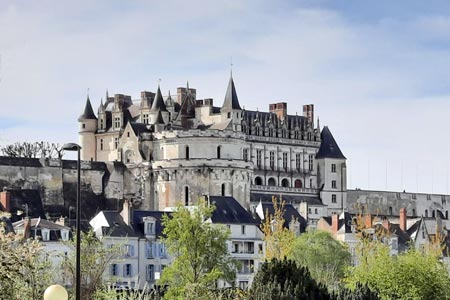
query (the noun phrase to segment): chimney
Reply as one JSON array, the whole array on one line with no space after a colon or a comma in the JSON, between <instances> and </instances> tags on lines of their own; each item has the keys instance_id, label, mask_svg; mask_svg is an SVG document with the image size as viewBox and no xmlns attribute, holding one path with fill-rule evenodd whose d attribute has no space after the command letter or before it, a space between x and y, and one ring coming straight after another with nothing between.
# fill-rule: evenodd
<instances>
[{"instance_id":1,"label":"chimney","mask_svg":"<svg viewBox=\"0 0 450 300\"><path fill-rule=\"evenodd\" d=\"M389 230L390 224L389 220L386 216L382 221L382 226L387 230Z\"/></svg>"},{"instance_id":2,"label":"chimney","mask_svg":"<svg viewBox=\"0 0 450 300\"><path fill-rule=\"evenodd\" d=\"M124 221L127 225L130 225L131 221L132 205L130 205L129 201L125 199L124 198L123 207L123 208L120 214L122 217Z\"/></svg>"},{"instance_id":3,"label":"chimney","mask_svg":"<svg viewBox=\"0 0 450 300\"><path fill-rule=\"evenodd\" d=\"M407 212L405 208L400 208L399 215L400 213L399 222L400 223L399 225L401 230L406 231L407 227Z\"/></svg>"},{"instance_id":4,"label":"chimney","mask_svg":"<svg viewBox=\"0 0 450 300\"><path fill-rule=\"evenodd\" d=\"M275 113L280 120L284 120L287 114L287 103L285 102L280 102L278 103L270 104L269 106L269 110L271 113Z\"/></svg>"},{"instance_id":5,"label":"chimney","mask_svg":"<svg viewBox=\"0 0 450 300\"><path fill-rule=\"evenodd\" d=\"M312 104L308 104L310 105L303 105L303 116L307 119L308 123L312 125L313 128L314 126L314 105Z\"/></svg>"},{"instance_id":6,"label":"chimney","mask_svg":"<svg viewBox=\"0 0 450 300\"><path fill-rule=\"evenodd\" d=\"M24 220L24 238L26 239L30 238L31 230L31 219L28 217L27 216Z\"/></svg>"},{"instance_id":7,"label":"chimney","mask_svg":"<svg viewBox=\"0 0 450 300\"><path fill-rule=\"evenodd\" d=\"M11 193L5 189L1 192L0 193L0 202L5 211L6 212L10 213L11 211L10 203Z\"/></svg>"},{"instance_id":8,"label":"chimney","mask_svg":"<svg viewBox=\"0 0 450 300\"><path fill-rule=\"evenodd\" d=\"M336 213L332 215L332 234L335 235L336 235L338 230L339 224L338 226L339 222L339 218L338 213L337 215Z\"/></svg>"},{"instance_id":9,"label":"chimney","mask_svg":"<svg viewBox=\"0 0 450 300\"><path fill-rule=\"evenodd\" d=\"M368 214L364 216L364 222L365 228L367 228L368 229L373 227L372 221L372 217L371 214Z\"/></svg>"}]
</instances>

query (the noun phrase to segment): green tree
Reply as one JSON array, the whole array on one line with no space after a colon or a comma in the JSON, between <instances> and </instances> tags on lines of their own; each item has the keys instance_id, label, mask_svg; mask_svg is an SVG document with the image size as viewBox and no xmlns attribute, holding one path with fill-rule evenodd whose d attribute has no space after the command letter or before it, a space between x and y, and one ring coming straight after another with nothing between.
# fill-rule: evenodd
<instances>
[{"instance_id":1,"label":"green tree","mask_svg":"<svg viewBox=\"0 0 450 300\"><path fill-rule=\"evenodd\" d=\"M379 300L378 294L370 289L367 285L363 285L359 283L357 283L354 290L347 289L345 288L341 288L339 292L335 297L336 300Z\"/></svg>"},{"instance_id":2,"label":"green tree","mask_svg":"<svg viewBox=\"0 0 450 300\"><path fill-rule=\"evenodd\" d=\"M292 260L285 259L279 260L274 258L270 261L266 261L261 267L255 277L248 295L248 300L282 300L286 299L299 300L326 300L331 299L326 288L322 285L317 283L310 275L309 271L304 267L299 266Z\"/></svg>"},{"instance_id":3,"label":"green tree","mask_svg":"<svg viewBox=\"0 0 450 300\"><path fill-rule=\"evenodd\" d=\"M427 300L450 299L450 279L447 269L437 256L429 252L423 252L413 249L410 250L397 256L391 256L389 247L377 241L373 241L371 247L370 251L362 252L359 259L360 264L349 269L345 279L348 287L354 289L357 283L365 284L370 288L378 292L380 299L385 300L395 299L402 300Z\"/></svg>"},{"instance_id":4,"label":"green tree","mask_svg":"<svg viewBox=\"0 0 450 300\"><path fill-rule=\"evenodd\" d=\"M285 211L284 207L285 203L283 199L279 204L276 197L272 197L272 201L274 209L274 215L265 212L265 218L262 225L262 230L264 234L265 248L265 259L270 260L273 258L282 259L289 256L292 252L295 236L294 232L285 227L285 222L284 215ZM294 219L289 221L295 221Z\"/></svg>"},{"instance_id":5,"label":"green tree","mask_svg":"<svg viewBox=\"0 0 450 300\"><path fill-rule=\"evenodd\" d=\"M329 290L335 290L338 288L340 281L344 276L346 268L350 265L350 260L351 256L345 245L340 242L335 240L329 233L322 231L309 231L299 236L295 239L292 254L289 256L300 265L308 268L312 278L328 287Z\"/></svg>"},{"instance_id":6,"label":"green tree","mask_svg":"<svg viewBox=\"0 0 450 300\"><path fill-rule=\"evenodd\" d=\"M160 283L168 285L168 289L165 295L165 299L200 299L199 297L215 287L217 280L222 279L226 281L234 281L235 275L235 264L228 252L226 242L229 236L229 231L223 226L214 225L206 221L209 219L215 207L206 205L205 201L199 199L196 209L190 211L186 208L179 205L176 210L171 216L165 215L163 218L163 224L164 228L163 233L165 237L163 241L167 247L169 253L175 257L173 263L165 268Z\"/></svg>"},{"instance_id":7,"label":"green tree","mask_svg":"<svg viewBox=\"0 0 450 300\"><path fill-rule=\"evenodd\" d=\"M22 235L17 235L13 233L6 233L2 225L4 223L0 222L0 300L25 299L40 300L45 289L50 285L52 272L51 267L51 263L47 260L41 244L38 240L24 239Z\"/></svg>"},{"instance_id":8,"label":"green tree","mask_svg":"<svg viewBox=\"0 0 450 300\"><path fill-rule=\"evenodd\" d=\"M82 299L88 300L95 299L94 295L100 290L104 289L103 274L112 262L114 260L120 257L123 253L121 245L116 245L112 247L108 248L103 245L102 241L97 238L92 230L88 232L81 232L81 293ZM61 267L64 270L68 280L74 283L75 281L75 256L76 240L75 238L67 244L75 251L72 251L68 258L63 260ZM70 292L74 293L75 286Z\"/></svg>"}]
</instances>

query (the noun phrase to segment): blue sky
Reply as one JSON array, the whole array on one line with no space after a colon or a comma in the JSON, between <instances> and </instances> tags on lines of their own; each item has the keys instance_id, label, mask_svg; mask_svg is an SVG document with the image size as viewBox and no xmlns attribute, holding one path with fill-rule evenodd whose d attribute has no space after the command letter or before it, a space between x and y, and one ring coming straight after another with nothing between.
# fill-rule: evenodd
<instances>
[{"instance_id":1,"label":"blue sky","mask_svg":"<svg viewBox=\"0 0 450 300\"><path fill-rule=\"evenodd\" d=\"M322 125L328 125L348 159L349 187L447 193L450 145L447 133L450 128L450 3L446 1L229 1L14 1L2 0L0 6L0 144L26 140L45 140L63 143L77 140L77 118L83 108L88 87L95 111L106 91L128 94L137 99L141 90L155 90L159 77L165 94L188 82L197 89L198 98L212 97L217 105L222 103L229 75L231 56L233 61L233 74L241 104L250 109L267 110L270 102L287 101L289 113L301 112L303 104L313 103Z\"/></svg>"}]
</instances>

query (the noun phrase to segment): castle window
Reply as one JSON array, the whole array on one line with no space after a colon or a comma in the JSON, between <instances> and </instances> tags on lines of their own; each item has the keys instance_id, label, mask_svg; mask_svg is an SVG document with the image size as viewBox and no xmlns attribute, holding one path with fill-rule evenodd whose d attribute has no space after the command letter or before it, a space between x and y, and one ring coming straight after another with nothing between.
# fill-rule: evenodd
<instances>
[{"instance_id":1,"label":"castle window","mask_svg":"<svg viewBox=\"0 0 450 300\"><path fill-rule=\"evenodd\" d=\"M428 210L426 208L425 213L425 217L428 217Z\"/></svg>"},{"instance_id":2,"label":"castle window","mask_svg":"<svg viewBox=\"0 0 450 300\"><path fill-rule=\"evenodd\" d=\"M295 139L299 139L300 135L299 131L297 130L295 130L294 135Z\"/></svg>"},{"instance_id":3,"label":"castle window","mask_svg":"<svg viewBox=\"0 0 450 300\"><path fill-rule=\"evenodd\" d=\"M257 166L260 170L261 169L262 157L262 150L257 150Z\"/></svg>"},{"instance_id":4,"label":"castle window","mask_svg":"<svg viewBox=\"0 0 450 300\"><path fill-rule=\"evenodd\" d=\"M149 115L147 114L143 114L143 122L144 124L148 124L149 122Z\"/></svg>"},{"instance_id":5,"label":"castle window","mask_svg":"<svg viewBox=\"0 0 450 300\"><path fill-rule=\"evenodd\" d=\"M100 139L100 150L104 150L104 146L103 139Z\"/></svg>"},{"instance_id":6,"label":"castle window","mask_svg":"<svg viewBox=\"0 0 450 300\"><path fill-rule=\"evenodd\" d=\"M299 179L295 180L295 184L294 182L295 188L302 188L302 181Z\"/></svg>"},{"instance_id":7,"label":"castle window","mask_svg":"<svg viewBox=\"0 0 450 300\"><path fill-rule=\"evenodd\" d=\"M336 180L332 180L331 183L332 188L335 189L337 188L337 185Z\"/></svg>"},{"instance_id":8,"label":"castle window","mask_svg":"<svg viewBox=\"0 0 450 300\"><path fill-rule=\"evenodd\" d=\"M283 153L283 168L285 172L287 172L288 166L288 153Z\"/></svg>"},{"instance_id":9,"label":"castle window","mask_svg":"<svg viewBox=\"0 0 450 300\"><path fill-rule=\"evenodd\" d=\"M255 178L255 185L262 185L262 178L258 176L258 177Z\"/></svg>"},{"instance_id":10,"label":"castle window","mask_svg":"<svg viewBox=\"0 0 450 300\"><path fill-rule=\"evenodd\" d=\"M298 172L301 170L301 154L299 153L297 153L295 157L296 157L296 168Z\"/></svg>"},{"instance_id":11,"label":"castle window","mask_svg":"<svg viewBox=\"0 0 450 300\"><path fill-rule=\"evenodd\" d=\"M281 133L282 133L282 138L286 138L286 131L284 128Z\"/></svg>"},{"instance_id":12,"label":"castle window","mask_svg":"<svg viewBox=\"0 0 450 300\"><path fill-rule=\"evenodd\" d=\"M310 154L309 157L309 171L313 171L313 165L314 159L314 155Z\"/></svg>"},{"instance_id":13,"label":"castle window","mask_svg":"<svg viewBox=\"0 0 450 300\"><path fill-rule=\"evenodd\" d=\"M312 136L311 132L308 132L308 140L311 141L312 140Z\"/></svg>"},{"instance_id":14,"label":"castle window","mask_svg":"<svg viewBox=\"0 0 450 300\"><path fill-rule=\"evenodd\" d=\"M184 198L185 206L188 206L189 204L189 187L187 186L185 186L184 191Z\"/></svg>"},{"instance_id":15,"label":"castle window","mask_svg":"<svg viewBox=\"0 0 450 300\"><path fill-rule=\"evenodd\" d=\"M332 202L333 203L337 203L337 198L336 194L332 194L332 200L331 198Z\"/></svg>"},{"instance_id":16,"label":"castle window","mask_svg":"<svg viewBox=\"0 0 450 300\"><path fill-rule=\"evenodd\" d=\"M269 186L275 186L276 184L276 182L274 178L269 178L268 183Z\"/></svg>"},{"instance_id":17,"label":"castle window","mask_svg":"<svg viewBox=\"0 0 450 300\"><path fill-rule=\"evenodd\" d=\"M115 117L114 120L114 128L118 129L119 128L121 127L121 118L119 117Z\"/></svg>"},{"instance_id":18,"label":"castle window","mask_svg":"<svg viewBox=\"0 0 450 300\"><path fill-rule=\"evenodd\" d=\"M224 196L225 196L225 187L226 189L225 184L224 182L221 186L221 195Z\"/></svg>"},{"instance_id":19,"label":"castle window","mask_svg":"<svg viewBox=\"0 0 450 300\"><path fill-rule=\"evenodd\" d=\"M227 118L230 119L231 117L231 112L228 112L227 114Z\"/></svg>"},{"instance_id":20,"label":"castle window","mask_svg":"<svg viewBox=\"0 0 450 300\"><path fill-rule=\"evenodd\" d=\"M414 218L416 215L416 210L414 209L412 209L412 214Z\"/></svg>"},{"instance_id":21,"label":"castle window","mask_svg":"<svg viewBox=\"0 0 450 300\"><path fill-rule=\"evenodd\" d=\"M283 179L281 183L282 187L289 187L289 181L287 179Z\"/></svg>"},{"instance_id":22,"label":"castle window","mask_svg":"<svg viewBox=\"0 0 450 300\"><path fill-rule=\"evenodd\" d=\"M256 128L255 126L255 135L258 136L260 135L260 129L258 125Z\"/></svg>"},{"instance_id":23,"label":"castle window","mask_svg":"<svg viewBox=\"0 0 450 300\"><path fill-rule=\"evenodd\" d=\"M435 218L436 214L435 212L437 211L433 210L432 213L432 218Z\"/></svg>"},{"instance_id":24,"label":"castle window","mask_svg":"<svg viewBox=\"0 0 450 300\"><path fill-rule=\"evenodd\" d=\"M82 128L85 129L85 123L82 123Z\"/></svg>"},{"instance_id":25,"label":"castle window","mask_svg":"<svg viewBox=\"0 0 450 300\"><path fill-rule=\"evenodd\" d=\"M218 146L217 149L217 158L220 159L221 157L221 146Z\"/></svg>"},{"instance_id":26,"label":"castle window","mask_svg":"<svg viewBox=\"0 0 450 300\"><path fill-rule=\"evenodd\" d=\"M441 201L442 205L445 205L446 204L446 200L445 195L442 195L441 197Z\"/></svg>"},{"instance_id":27,"label":"castle window","mask_svg":"<svg viewBox=\"0 0 450 300\"><path fill-rule=\"evenodd\" d=\"M389 215L393 215L393 211L392 207L389 207L388 212Z\"/></svg>"},{"instance_id":28,"label":"castle window","mask_svg":"<svg viewBox=\"0 0 450 300\"><path fill-rule=\"evenodd\" d=\"M246 148L244 149L243 150L243 160L247 162L248 160L248 149Z\"/></svg>"},{"instance_id":29,"label":"castle window","mask_svg":"<svg viewBox=\"0 0 450 300\"><path fill-rule=\"evenodd\" d=\"M272 137L273 137L273 128L269 128L269 136Z\"/></svg>"},{"instance_id":30,"label":"castle window","mask_svg":"<svg viewBox=\"0 0 450 300\"><path fill-rule=\"evenodd\" d=\"M114 139L114 149L117 149L118 147L119 139L120 138L116 137Z\"/></svg>"},{"instance_id":31,"label":"castle window","mask_svg":"<svg viewBox=\"0 0 450 300\"><path fill-rule=\"evenodd\" d=\"M104 129L104 121L102 117L100 120L100 129Z\"/></svg>"},{"instance_id":32,"label":"castle window","mask_svg":"<svg viewBox=\"0 0 450 300\"><path fill-rule=\"evenodd\" d=\"M130 132L127 132L127 137L130 137Z\"/></svg>"},{"instance_id":33,"label":"castle window","mask_svg":"<svg viewBox=\"0 0 450 300\"><path fill-rule=\"evenodd\" d=\"M431 195L429 194L427 194L427 200L431 200Z\"/></svg>"},{"instance_id":34,"label":"castle window","mask_svg":"<svg viewBox=\"0 0 450 300\"><path fill-rule=\"evenodd\" d=\"M309 181L310 183L310 188L313 188L313 180L311 177Z\"/></svg>"},{"instance_id":35,"label":"castle window","mask_svg":"<svg viewBox=\"0 0 450 300\"><path fill-rule=\"evenodd\" d=\"M275 153L274 151L270 151L269 156L270 162L269 160L270 169L273 170L274 170L275 162Z\"/></svg>"},{"instance_id":36,"label":"castle window","mask_svg":"<svg viewBox=\"0 0 450 300\"><path fill-rule=\"evenodd\" d=\"M331 171L332 173L336 173L336 164L332 164L331 167Z\"/></svg>"},{"instance_id":37,"label":"castle window","mask_svg":"<svg viewBox=\"0 0 450 300\"><path fill-rule=\"evenodd\" d=\"M186 146L185 149L185 159L188 160L190 159L189 146Z\"/></svg>"}]
</instances>

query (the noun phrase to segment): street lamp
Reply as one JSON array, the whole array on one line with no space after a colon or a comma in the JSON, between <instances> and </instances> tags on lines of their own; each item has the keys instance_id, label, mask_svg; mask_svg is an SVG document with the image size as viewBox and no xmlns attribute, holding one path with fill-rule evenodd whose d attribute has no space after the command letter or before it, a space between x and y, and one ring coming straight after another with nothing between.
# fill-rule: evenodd
<instances>
[{"instance_id":1,"label":"street lamp","mask_svg":"<svg viewBox=\"0 0 450 300\"><path fill-rule=\"evenodd\" d=\"M81 148L78 144L72 143L68 143L63 145L62 149L68 151L77 151L78 156L77 157L77 188L76 211L76 268L75 272L76 282L76 289L75 300L81 300L81 259L80 252L81 246L80 235L80 216L81 212L80 197L80 188L81 184L80 167L80 152Z\"/></svg>"},{"instance_id":2,"label":"street lamp","mask_svg":"<svg viewBox=\"0 0 450 300\"><path fill-rule=\"evenodd\" d=\"M44 295L44 300L67 300L68 298L68 294L66 290L63 286L59 285L51 285L45 290Z\"/></svg>"}]
</instances>

